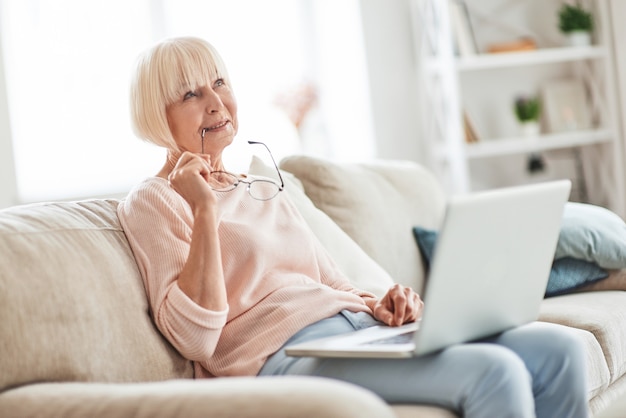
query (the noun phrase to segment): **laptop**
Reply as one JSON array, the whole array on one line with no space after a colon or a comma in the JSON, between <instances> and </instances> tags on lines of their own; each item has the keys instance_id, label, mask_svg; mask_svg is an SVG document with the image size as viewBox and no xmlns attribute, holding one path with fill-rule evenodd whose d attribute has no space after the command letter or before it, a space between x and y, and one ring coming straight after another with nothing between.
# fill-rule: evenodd
<instances>
[{"instance_id":1,"label":"laptop","mask_svg":"<svg viewBox=\"0 0 626 418\"><path fill-rule=\"evenodd\" d=\"M569 179L486 191L453 197L449 200L434 250L423 298L425 304L422 319L399 327L377 326L349 333L291 345L286 348L286 355L293 356L370 358L403 358L431 353L452 345L482 339L537 319L546 288L559 234L564 205L569 196L571 185Z\"/></svg>"}]
</instances>

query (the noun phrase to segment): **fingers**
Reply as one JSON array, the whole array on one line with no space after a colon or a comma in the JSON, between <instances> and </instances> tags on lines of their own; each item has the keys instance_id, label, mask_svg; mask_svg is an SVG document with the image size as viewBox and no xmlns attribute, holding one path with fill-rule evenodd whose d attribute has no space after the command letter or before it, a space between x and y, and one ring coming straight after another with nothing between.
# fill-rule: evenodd
<instances>
[{"instance_id":1,"label":"fingers","mask_svg":"<svg viewBox=\"0 0 626 418\"><path fill-rule=\"evenodd\" d=\"M201 155L188 152L184 152L177 161L174 168L168 177L170 184L174 183L180 178L184 178L188 176L200 175L206 180L211 172L210 159L209 155Z\"/></svg>"},{"instance_id":2,"label":"fingers","mask_svg":"<svg viewBox=\"0 0 626 418\"><path fill-rule=\"evenodd\" d=\"M203 209L212 207L216 198L209 184L211 170L210 159L210 155L202 155L185 152L178 158L174 168L168 176L169 185L188 202L193 209Z\"/></svg>"},{"instance_id":3,"label":"fingers","mask_svg":"<svg viewBox=\"0 0 626 418\"><path fill-rule=\"evenodd\" d=\"M197 154L191 153L186 151L179 157L173 171L180 169L189 165L197 164L206 168L209 172L213 170L210 163L210 155L206 154Z\"/></svg>"},{"instance_id":4,"label":"fingers","mask_svg":"<svg viewBox=\"0 0 626 418\"><path fill-rule=\"evenodd\" d=\"M378 320L389 326L393 326L394 322L394 316L392 312L384 305L381 299L375 306L372 310L373 316Z\"/></svg>"},{"instance_id":5,"label":"fingers","mask_svg":"<svg viewBox=\"0 0 626 418\"><path fill-rule=\"evenodd\" d=\"M423 303L418 294L414 292L411 288L395 284L380 301L379 305L376 307L378 312L374 312L376 318L391 326L398 326L406 323L415 321L420 318L423 308Z\"/></svg>"}]
</instances>

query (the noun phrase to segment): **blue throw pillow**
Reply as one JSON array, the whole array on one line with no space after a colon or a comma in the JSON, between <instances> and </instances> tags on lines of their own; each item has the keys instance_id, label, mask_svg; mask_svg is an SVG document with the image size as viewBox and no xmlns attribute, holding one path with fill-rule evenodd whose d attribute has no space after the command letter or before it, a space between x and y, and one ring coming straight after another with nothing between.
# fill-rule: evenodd
<instances>
[{"instance_id":1,"label":"blue throw pillow","mask_svg":"<svg viewBox=\"0 0 626 418\"><path fill-rule=\"evenodd\" d=\"M559 295L567 293L575 289L608 277L608 272L593 262L576 259L572 257L564 257L559 259L554 260L551 270L545 294L546 297ZM437 238L439 232L417 226L413 228L413 233L423 260L427 272L430 267L430 261L433 257Z\"/></svg>"},{"instance_id":2,"label":"blue throw pillow","mask_svg":"<svg viewBox=\"0 0 626 418\"><path fill-rule=\"evenodd\" d=\"M605 269L621 269L626 268L626 223L618 215L607 209L602 207L588 204L569 202L565 204L559 239L555 254L555 259L569 257L594 263Z\"/></svg>"},{"instance_id":3,"label":"blue throw pillow","mask_svg":"<svg viewBox=\"0 0 626 418\"><path fill-rule=\"evenodd\" d=\"M433 257L433 254L438 234L436 231L420 228L422 227L413 227L413 233L418 245L419 250L422 257L423 262L426 272L428 272L430 268L430 261Z\"/></svg>"},{"instance_id":4,"label":"blue throw pillow","mask_svg":"<svg viewBox=\"0 0 626 418\"><path fill-rule=\"evenodd\" d=\"M545 295L548 297L567 293L582 286L604 279L608 277L608 272L594 263L569 257L566 257L554 260L551 270L549 279Z\"/></svg>"}]
</instances>

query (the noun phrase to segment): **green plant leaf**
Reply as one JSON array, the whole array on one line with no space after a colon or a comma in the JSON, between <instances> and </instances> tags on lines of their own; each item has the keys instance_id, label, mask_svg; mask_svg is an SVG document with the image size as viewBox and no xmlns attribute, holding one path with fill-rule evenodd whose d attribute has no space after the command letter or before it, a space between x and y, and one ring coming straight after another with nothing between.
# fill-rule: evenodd
<instances>
[{"instance_id":1,"label":"green plant leaf","mask_svg":"<svg viewBox=\"0 0 626 418\"><path fill-rule=\"evenodd\" d=\"M559 10L558 14L559 18L559 29L564 33L569 33L575 31L592 31L594 27L593 17L592 13L584 9L580 3L576 3L575 5L563 4Z\"/></svg>"}]
</instances>

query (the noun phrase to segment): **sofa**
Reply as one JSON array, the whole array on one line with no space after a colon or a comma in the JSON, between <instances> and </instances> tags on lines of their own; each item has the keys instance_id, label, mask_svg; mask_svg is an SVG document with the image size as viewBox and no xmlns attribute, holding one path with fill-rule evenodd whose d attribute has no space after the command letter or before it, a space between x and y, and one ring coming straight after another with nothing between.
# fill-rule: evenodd
<instances>
[{"instance_id":1,"label":"sofa","mask_svg":"<svg viewBox=\"0 0 626 418\"><path fill-rule=\"evenodd\" d=\"M345 418L426 417L457 417L456 412L430 405L388 405L370 391L345 383L314 377L226 377L194 381L192 364L178 354L154 327L136 261L115 213L121 197L38 203L7 208L0 211L0 417L330 417ZM382 295L394 281L422 290L426 281L423 263L412 233L414 225L437 229L444 215L446 196L436 178L425 168L413 162L380 160L363 163L339 163L307 156L290 156L281 162L286 192L315 233L356 286ZM590 384L588 395L591 414L601 417L626 390L626 295L623 291L626 273L615 269L608 278L569 294L545 299L539 319L574 328L587 347L587 367ZM249 172L274 177L273 168L253 157Z\"/></svg>"}]
</instances>

